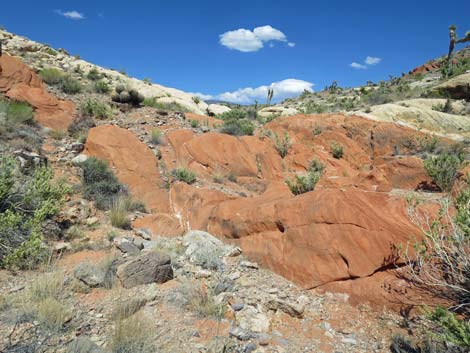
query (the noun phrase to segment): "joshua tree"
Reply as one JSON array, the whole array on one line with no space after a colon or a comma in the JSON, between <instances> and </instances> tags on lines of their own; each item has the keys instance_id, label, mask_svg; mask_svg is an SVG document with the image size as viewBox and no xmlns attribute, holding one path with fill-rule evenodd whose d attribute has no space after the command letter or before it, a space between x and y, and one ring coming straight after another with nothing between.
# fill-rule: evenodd
<instances>
[{"instance_id":1,"label":"joshua tree","mask_svg":"<svg viewBox=\"0 0 470 353\"><path fill-rule=\"evenodd\" d=\"M272 97L273 99L274 90L272 89L268 89L267 100L267 105L269 106L271 103Z\"/></svg>"},{"instance_id":2,"label":"joshua tree","mask_svg":"<svg viewBox=\"0 0 470 353\"><path fill-rule=\"evenodd\" d=\"M450 45L449 48L448 58L449 60L451 56L455 47L455 44L459 44L463 43L470 42L470 31L467 31L465 37L458 39L457 38L456 29L458 28L454 25L451 25L449 28Z\"/></svg>"}]
</instances>

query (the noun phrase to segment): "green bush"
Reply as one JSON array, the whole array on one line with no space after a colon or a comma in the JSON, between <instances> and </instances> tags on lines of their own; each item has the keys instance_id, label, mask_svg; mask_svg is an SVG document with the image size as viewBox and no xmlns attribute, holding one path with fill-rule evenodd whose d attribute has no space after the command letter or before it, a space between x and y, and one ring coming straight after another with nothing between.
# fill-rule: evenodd
<instances>
[{"instance_id":1,"label":"green bush","mask_svg":"<svg viewBox=\"0 0 470 353\"><path fill-rule=\"evenodd\" d=\"M40 167L33 171L31 176L20 171L15 160L9 157L0 157L0 262L5 267L22 269L35 266L43 260L47 252L43 242L41 227L44 221L58 213L62 204L64 195L71 190L61 182L56 183L52 182L53 175L52 171L45 167Z\"/></svg>"},{"instance_id":2,"label":"green bush","mask_svg":"<svg viewBox=\"0 0 470 353\"><path fill-rule=\"evenodd\" d=\"M184 112L189 112L189 109L176 102L159 102L156 97L152 97L154 98L146 98L143 103L145 107L146 106L158 109L167 111Z\"/></svg>"},{"instance_id":3,"label":"green bush","mask_svg":"<svg viewBox=\"0 0 470 353\"><path fill-rule=\"evenodd\" d=\"M313 190L320 179L324 171L325 167L318 159L314 159L311 163L307 172L305 175L295 175L294 180L285 180L290 189L293 194L296 195L302 194Z\"/></svg>"},{"instance_id":4,"label":"green bush","mask_svg":"<svg viewBox=\"0 0 470 353\"><path fill-rule=\"evenodd\" d=\"M197 179L196 174L193 172L187 169L183 168L178 168L173 171L173 175L176 180L185 182L185 183L189 184L193 184Z\"/></svg>"},{"instance_id":5,"label":"green bush","mask_svg":"<svg viewBox=\"0 0 470 353\"><path fill-rule=\"evenodd\" d=\"M198 128L199 126L199 122L196 120L191 120L190 123L191 128Z\"/></svg>"},{"instance_id":6,"label":"green bush","mask_svg":"<svg viewBox=\"0 0 470 353\"><path fill-rule=\"evenodd\" d=\"M432 179L435 184L443 191L450 191L453 185L462 162L462 160L457 155L445 153L437 156L432 156L428 158L424 161L424 166L428 174Z\"/></svg>"},{"instance_id":7,"label":"green bush","mask_svg":"<svg viewBox=\"0 0 470 353\"><path fill-rule=\"evenodd\" d=\"M44 82L50 85L56 85L60 83L65 74L64 72L58 69L54 68L44 68L46 69L42 69L39 73L40 76Z\"/></svg>"},{"instance_id":8,"label":"green bush","mask_svg":"<svg viewBox=\"0 0 470 353\"><path fill-rule=\"evenodd\" d=\"M274 134L274 144L276 149L281 157L282 158L286 157L290 148L291 148L292 144L289 134L286 131L282 140L277 134Z\"/></svg>"},{"instance_id":9,"label":"green bush","mask_svg":"<svg viewBox=\"0 0 470 353\"><path fill-rule=\"evenodd\" d=\"M247 113L245 110L237 109L232 109L232 110L225 112L218 116L218 118L225 121L238 120L247 118Z\"/></svg>"},{"instance_id":10,"label":"green bush","mask_svg":"<svg viewBox=\"0 0 470 353\"><path fill-rule=\"evenodd\" d=\"M94 81L99 81L97 80L101 79L101 75L96 68L93 68L88 72L87 77L88 79Z\"/></svg>"},{"instance_id":11,"label":"green bush","mask_svg":"<svg viewBox=\"0 0 470 353\"><path fill-rule=\"evenodd\" d=\"M61 78L59 85L62 91L67 94L75 94L80 93L83 89L83 88L82 84L71 76L67 75Z\"/></svg>"},{"instance_id":12,"label":"green bush","mask_svg":"<svg viewBox=\"0 0 470 353\"><path fill-rule=\"evenodd\" d=\"M125 88L121 85L120 85L116 87L116 93L112 95L111 99L115 102L125 104L130 104L136 107L138 106L145 101L145 100L144 96L134 89L126 90L122 88Z\"/></svg>"},{"instance_id":13,"label":"green bush","mask_svg":"<svg viewBox=\"0 0 470 353\"><path fill-rule=\"evenodd\" d=\"M112 205L113 200L119 195L123 188L114 174L109 168L107 162L93 157L88 159L80 165L83 171L82 182L83 193L85 198L95 201L97 209L109 209Z\"/></svg>"},{"instance_id":14,"label":"green bush","mask_svg":"<svg viewBox=\"0 0 470 353\"><path fill-rule=\"evenodd\" d=\"M220 132L226 134L235 136L252 135L255 128L254 124L250 121L246 119L242 119L238 120L224 120L224 122L220 129Z\"/></svg>"},{"instance_id":15,"label":"green bush","mask_svg":"<svg viewBox=\"0 0 470 353\"><path fill-rule=\"evenodd\" d=\"M0 99L0 118L4 116L7 123L13 124L19 124L30 123L33 118L33 108L28 104L24 102L14 101L9 101Z\"/></svg>"},{"instance_id":16,"label":"green bush","mask_svg":"<svg viewBox=\"0 0 470 353\"><path fill-rule=\"evenodd\" d=\"M330 144L330 145L332 156L337 159L341 159L342 158L344 154L344 150L343 146L334 141Z\"/></svg>"},{"instance_id":17,"label":"green bush","mask_svg":"<svg viewBox=\"0 0 470 353\"><path fill-rule=\"evenodd\" d=\"M460 347L470 348L470 323L463 320L459 320L454 314L445 309L441 308L437 308L436 310L429 315L430 319L437 324L438 324L442 332L440 335L441 339L445 342L450 342Z\"/></svg>"},{"instance_id":18,"label":"green bush","mask_svg":"<svg viewBox=\"0 0 470 353\"><path fill-rule=\"evenodd\" d=\"M109 93L111 90L110 86L104 81L103 80L99 80L94 83L94 89L96 93L105 94Z\"/></svg>"},{"instance_id":19,"label":"green bush","mask_svg":"<svg viewBox=\"0 0 470 353\"><path fill-rule=\"evenodd\" d=\"M92 99L88 99L82 103L80 107L80 110L83 115L88 116L99 119L107 119L112 118L113 114L113 110L108 104L100 102Z\"/></svg>"}]
</instances>

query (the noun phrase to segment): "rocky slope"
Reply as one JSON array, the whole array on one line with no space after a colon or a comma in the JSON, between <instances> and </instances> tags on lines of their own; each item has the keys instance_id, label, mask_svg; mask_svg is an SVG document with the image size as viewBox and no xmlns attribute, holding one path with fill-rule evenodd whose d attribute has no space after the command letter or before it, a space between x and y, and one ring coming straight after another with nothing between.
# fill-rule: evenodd
<instances>
[{"instance_id":1,"label":"rocky slope","mask_svg":"<svg viewBox=\"0 0 470 353\"><path fill-rule=\"evenodd\" d=\"M23 301L34 307L38 292L37 273L0 271L0 338L0 351L64 351L75 344L95 352L118 351L113 347L123 324L142 343L150 339L141 332L155 332L153 351L140 348L134 351L196 352L387 352L393 334L404 332L396 310L434 301L402 278L406 265L399 255L421 232L407 215L407 200L411 194L423 200L423 209L433 212L445 194L439 192L426 172L421 158L433 148L447 149L455 145L450 138L437 139L388 118L388 123L353 114L321 114L280 117L258 128L252 136L236 137L218 132L219 119L201 115L207 107L173 90L174 98L193 107L197 115L144 107L117 107L107 119L96 117L87 128L86 141L78 141L72 133L61 132L85 119L80 103L82 97L60 93L61 99L56 98L54 87L47 87L28 64L59 66L65 70L77 60L65 54L48 55L43 47L20 50L34 44L13 35L7 44L8 53L21 52L22 59L8 55L0 57L0 91L8 97L27 102L34 108L35 121L50 132L40 131L43 142L36 152L32 146L22 146L21 156L47 157L48 165L78 191L70 194L63 210L52 222L63 226L57 238L47 239L55 253L49 258L54 268L57 289L49 299L67 307L59 329L52 330L40 320L29 320ZM85 199L78 186L83 172L79 164L92 157L103 158L134 199L145 203L145 210L131 210L132 225L121 229L111 225L111 211L100 210L95 202ZM313 161L324 169L314 190L296 196L285 182L308 176ZM430 127L462 138L468 130L463 120L462 125L448 123ZM176 169L195 173L195 181L176 179ZM113 85L123 77L102 69ZM138 314L148 319L145 323L131 324ZM7 141L4 151L14 150L13 141ZM426 106L427 102L413 101L413 107ZM95 97L110 103L108 94ZM453 109L461 109L460 103L454 102ZM191 124L194 119L205 124Z\"/></svg>"}]
</instances>

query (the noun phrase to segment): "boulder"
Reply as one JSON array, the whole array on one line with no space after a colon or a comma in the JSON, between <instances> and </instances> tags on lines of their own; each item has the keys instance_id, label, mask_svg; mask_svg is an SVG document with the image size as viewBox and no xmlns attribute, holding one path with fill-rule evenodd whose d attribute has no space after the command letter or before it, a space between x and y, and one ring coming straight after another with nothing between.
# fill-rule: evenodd
<instances>
[{"instance_id":1,"label":"boulder","mask_svg":"<svg viewBox=\"0 0 470 353\"><path fill-rule=\"evenodd\" d=\"M29 103L34 109L34 117L37 122L45 127L56 130L67 130L68 126L72 123L76 115L75 105L69 101L60 100L48 92L40 77L32 70L21 61L21 59L4 54L0 58L0 93L4 93L9 98Z\"/></svg>"},{"instance_id":2,"label":"boulder","mask_svg":"<svg viewBox=\"0 0 470 353\"><path fill-rule=\"evenodd\" d=\"M207 108L207 113L210 115L214 115L216 116L232 110L228 107L223 105L217 104L209 104L209 105Z\"/></svg>"},{"instance_id":3,"label":"boulder","mask_svg":"<svg viewBox=\"0 0 470 353\"><path fill-rule=\"evenodd\" d=\"M171 264L171 260L168 255L158 252L150 251L131 260L118 267L117 271L117 275L124 288L131 288L140 285L155 283L163 283L173 279L173 272Z\"/></svg>"},{"instance_id":4,"label":"boulder","mask_svg":"<svg viewBox=\"0 0 470 353\"><path fill-rule=\"evenodd\" d=\"M184 236L182 242L186 249L185 255L195 264L207 269L218 269L222 264L221 258L227 251L225 245L218 239L206 232L200 231L189 231Z\"/></svg>"}]
</instances>

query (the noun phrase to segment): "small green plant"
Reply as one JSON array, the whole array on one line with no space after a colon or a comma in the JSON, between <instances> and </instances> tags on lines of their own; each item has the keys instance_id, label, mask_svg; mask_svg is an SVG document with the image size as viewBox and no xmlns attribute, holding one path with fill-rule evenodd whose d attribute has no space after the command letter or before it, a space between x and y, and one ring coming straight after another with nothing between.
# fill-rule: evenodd
<instances>
[{"instance_id":1,"label":"small green plant","mask_svg":"<svg viewBox=\"0 0 470 353\"><path fill-rule=\"evenodd\" d=\"M247 116L247 114L245 110L237 109L233 109L231 110L226 112L218 116L218 118L225 121L238 120L245 119Z\"/></svg>"},{"instance_id":2,"label":"small green plant","mask_svg":"<svg viewBox=\"0 0 470 353\"><path fill-rule=\"evenodd\" d=\"M64 72L58 69L54 68L43 68L39 73L40 76L44 82L50 85L56 85L60 83L65 74Z\"/></svg>"},{"instance_id":3,"label":"small green plant","mask_svg":"<svg viewBox=\"0 0 470 353\"><path fill-rule=\"evenodd\" d=\"M94 89L96 93L105 94L109 93L111 90L110 86L103 80L99 80L94 83Z\"/></svg>"},{"instance_id":4,"label":"small green plant","mask_svg":"<svg viewBox=\"0 0 470 353\"><path fill-rule=\"evenodd\" d=\"M224 179L223 175L222 175L218 173L216 173L215 175L214 173L213 180L214 182L219 184L223 184L224 180Z\"/></svg>"},{"instance_id":5,"label":"small green plant","mask_svg":"<svg viewBox=\"0 0 470 353\"><path fill-rule=\"evenodd\" d=\"M343 146L334 141L330 144L330 146L331 152L333 157L337 159L341 159L342 158L344 154L344 150Z\"/></svg>"},{"instance_id":6,"label":"small green plant","mask_svg":"<svg viewBox=\"0 0 470 353\"><path fill-rule=\"evenodd\" d=\"M281 158L285 158L287 156L288 152L292 145L292 143L289 135L286 131L283 138L282 139L276 134L274 134L274 145L276 149L281 157Z\"/></svg>"},{"instance_id":7,"label":"small green plant","mask_svg":"<svg viewBox=\"0 0 470 353\"><path fill-rule=\"evenodd\" d=\"M33 119L33 108L28 104L24 102L15 101L11 101L0 99L0 119L3 115L7 123L14 125L31 123Z\"/></svg>"},{"instance_id":8,"label":"small green plant","mask_svg":"<svg viewBox=\"0 0 470 353\"><path fill-rule=\"evenodd\" d=\"M80 110L83 115L99 119L103 119L103 120L112 118L114 113L112 109L108 104L100 102L98 100L86 99L80 106Z\"/></svg>"},{"instance_id":9,"label":"small green plant","mask_svg":"<svg viewBox=\"0 0 470 353\"><path fill-rule=\"evenodd\" d=\"M315 136L319 136L322 132L322 128L320 126L316 125L315 126L312 131L313 135Z\"/></svg>"},{"instance_id":10,"label":"small green plant","mask_svg":"<svg viewBox=\"0 0 470 353\"><path fill-rule=\"evenodd\" d=\"M445 342L450 342L460 347L470 348L470 323L463 320L459 320L454 314L445 309L441 308L437 308L436 310L429 315L430 319L439 325L442 331L440 338Z\"/></svg>"},{"instance_id":11,"label":"small green plant","mask_svg":"<svg viewBox=\"0 0 470 353\"><path fill-rule=\"evenodd\" d=\"M93 157L88 159L80 165L83 170L82 187L85 198L95 201L96 205L99 209L109 209L111 206L114 199L122 192L123 188L112 171L110 170L106 161L100 160Z\"/></svg>"},{"instance_id":12,"label":"small green plant","mask_svg":"<svg viewBox=\"0 0 470 353\"><path fill-rule=\"evenodd\" d=\"M147 84L150 85L152 85L152 80L149 78L144 78L142 81Z\"/></svg>"},{"instance_id":13,"label":"small green plant","mask_svg":"<svg viewBox=\"0 0 470 353\"><path fill-rule=\"evenodd\" d=\"M70 75L66 75L61 78L59 85L62 91L67 94L78 94L78 93L82 92L83 88L82 84L71 76Z\"/></svg>"},{"instance_id":14,"label":"small green plant","mask_svg":"<svg viewBox=\"0 0 470 353\"><path fill-rule=\"evenodd\" d=\"M237 181L237 176L233 174L229 174L227 178L230 182L236 183Z\"/></svg>"},{"instance_id":15,"label":"small green plant","mask_svg":"<svg viewBox=\"0 0 470 353\"><path fill-rule=\"evenodd\" d=\"M191 120L190 123L191 128L198 128L199 126L199 122L196 120Z\"/></svg>"},{"instance_id":16,"label":"small green plant","mask_svg":"<svg viewBox=\"0 0 470 353\"><path fill-rule=\"evenodd\" d=\"M195 96L191 98L193 99L191 100L193 100L195 104L199 104L201 100L200 99L199 97Z\"/></svg>"},{"instance_id":17,"label":"small green plant","mask_svg":"<svg viewBox=\"0 0 470 353\"><path fill-rule=\"evenodd\" d=\"M253 135L255 127L253 123L246 119L241 119L239 120L224 120L224 122L220 129L220 132L226 134L236 136Z\"/></svg>"},{"instance_id":18,"label":"small green plant","mask_svg":"<svg viewBox=\"0 0 470 353\"><path fill-rule=\"evenodd\" d=\"M325 167L318 159L314 159L311 163L307 172L305 175L300 175L298 174L294 176L294 180L286 180L287 184L294 195L299 195L313 190L320 179L324 171Z\"/></svg>"},{"instance_id":19,"label":"small green plant","mask_svg":"<svg viewBox=\"0 0 470 353\"><path fill-rule=\"evenodd\" d=\"M93 68L88 72L87 77L88 79L93 81L97 81L101 79L101 75L96 68Z\"/></svg>"},{"instance_id":20,"label":"small green plant","mask_svg":"<svg viewBox=\"0 0 470 353\"><path fill-rule=\"evenodd\" d=\"M56 56L58 54L57 51L49 47L46 47L44 51L46 53L52 56Z\"/></svg>"},{"instance_id":21,"label":"small green plant","mask_svg":"<svg viewBox=\"0 0 470 353\"><path fill-rule=\"evenodd\" d=\"M192 184L196 182L197 178L195 173L185 168L178 168L173 171L173 175L176 180L184 182L188 184Z\"/></svg>"},{"instance_id":22,"label":"small green plant","mask_svg":"<svg viewBox=\"0 0 470 353\"><path fill-rule=\"evenodd\" d=\"M64 130L50 130L48 134L49 134L49 136L55 140L59 141L63 139L67 136L67 132Z\"/></svg>"},{"instance_id":23,"label":"small green plant","mask_svg":"<svg viewBox=\"0 0 470 353\"><path fill-rule=\"evenodd\" d=\"M151 140L150 138L151 143L155 145L159 145L162 143L163 139L163 132L159 129L155 128L151 130Z\"/></svg>"},{"instance_id":24,"label":"small green plant","mask_svg":"<svg viewBox=\"0 0 470 353\"><path fill-rule=\"evenodd\" d=\"M444 153L437 156L432 156L428 158L424 161L424 166L428 174L439 188L444 191L450 191L452 187L457 176L458 171L461 165L462 161L459 157L453 154Z\"/></svg>"}]
</instances>

